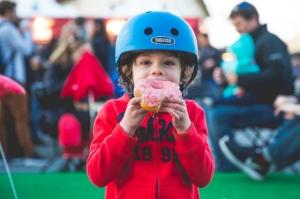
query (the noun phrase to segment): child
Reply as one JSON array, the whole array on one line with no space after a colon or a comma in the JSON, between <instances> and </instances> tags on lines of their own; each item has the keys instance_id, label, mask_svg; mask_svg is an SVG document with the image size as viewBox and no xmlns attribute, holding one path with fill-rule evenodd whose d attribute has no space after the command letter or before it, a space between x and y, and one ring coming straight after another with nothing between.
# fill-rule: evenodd
<instances>
[{"instance_id":1,"label":"child","mask_svg":"<svg viewBox=\"0 0 300 199\"><path fill-rule=\"evenodd\" d=\"M241 74L252 73L256 73L260 71L259 67L255 62L254 56L255 50L254 44L253 40L249 34L245 33L241 34L240 38L230 46L227 48L227 52L229 56L231 54L230 59L225 59L222 63L222 68L225 72L232 73ZM230 97L234 95L238 92L238 88L239 89L237 85L228 85L224 90L224 97Z\"/></svg>"},{"instance_id":2,"label":"child","mask_svg":"<svg viewBox=\"0 0 300 199\"><path fill-rule=\"evenodd\" d=\"M138 198L178 198L183 199L188 198L199 199L198 187L203 187L209 183L214 173L214 163L211 151L208 144L208 135L204 111L193 100L171 99L165 101L158 114L147 112L140 107L141 97L132 97L133 88L139 81L152 78L168 80L180 85L182 91L196 75L198 58L196 40L191 28L184 20L170 13L164 12L147 12L131 18L123 28L117 38L116 45L116 61L121 77L121 81L128 92L121 98L107 101L98 114L94 124L93 138L87 163L87 173L91 181L98 186L106 186L106 199L125 198L133 199Z\"/></svg>"},{"instance_id":3,"label":"child","mask_svg":"<svg viewBox=\"0 0 300 199\"><path fill-rule=\"evenodd\" d=\"M231 45L226 49L226 53L222 55L223 61L221 64L222 69L226 75L226 73L233 73L238 75L243 74L256 73L260 71L260 67L256 64L254 56L255 54L255 48L253 40L249 34L243 33L238 40ZM255 102L255 98L254 94L249 93L245 93L244 90L235 84L228 84L224 89L223 93L223 97L217 101L222 104L227 103L238 104L242 104Z\"/></svg>"}]
</instances>

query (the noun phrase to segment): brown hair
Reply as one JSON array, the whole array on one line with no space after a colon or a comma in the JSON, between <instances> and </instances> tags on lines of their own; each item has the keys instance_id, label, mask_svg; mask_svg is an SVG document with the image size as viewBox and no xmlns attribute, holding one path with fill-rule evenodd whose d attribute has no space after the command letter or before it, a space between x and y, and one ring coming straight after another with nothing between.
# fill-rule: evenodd
<instances>
[{"instance_id":1,"label":"brown hair","mask_svg":"<svg viewBox=\"0 0 300 199\"><path fill-rule=\"evenodd\" d=\"M234 7L231 12L229 17L231 18L229 19L233 19L238 16L239 16L247 20L249 20L256 16L257 20L259 19L259 15L257 9L251 4L245 1L244 1Z\"/></svg>"},{"instance_id":2,"label":"brown hair","mask_svg":"<svg viewBox=\"0 0 300 199\"><path fill-rule=\"evenodd\" d=\"M16 3L9 1L0 1L0 15L2 16L6 14L6 12L9 12L15 10L16 6Z\"/></svg>"}]
</instances>

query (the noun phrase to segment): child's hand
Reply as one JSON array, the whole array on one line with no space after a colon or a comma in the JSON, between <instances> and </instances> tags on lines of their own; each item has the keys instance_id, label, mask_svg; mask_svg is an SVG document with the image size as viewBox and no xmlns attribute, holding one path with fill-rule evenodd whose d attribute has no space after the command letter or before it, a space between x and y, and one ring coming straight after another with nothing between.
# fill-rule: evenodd
<instances>
[{"instance_id":1,"label":"child's hand","mask_svg":"<svg viewBox=\"0 0 300 199\"><path fill-rule=\"evenodd\" d=\"M238 80L238 78L236 74L232 73L225 73L225 75L226 79L229 84L236 84Z\"/></svg>"},{"instance_id":2,"label":"child's hand","mask_svg":"<svg viewBox=\"0 0 300 199\"><path fill-rule=\"evenodd\" d=\"M141 97L134 97L129 101L123 118L120 123L121 127L131 136L133 136L136 130L139 126L141 122L144 118L147 113L147 111L143 110L140 105L141 101Z\"/></svg>"},{"instance_id":3,"label":"child's hand","mask_svg":"<svg viewBox=\"0 0 300 199\"><path fill-rule=\"evenodd\" d=\"M243 88L239 87L234 91L234 94L239 97L243 96L245 94L245 90Z\"/></svg>"},{"instance_id":4,"label":"child's hand","mask_svg":"<svg viewBox=\"0 0 300 199\"><path fill-rule=\"evenodd\" d=\"M167 99L163 101L162 107L160 110L160 112L166 112L170 113L173 119L172 122L177 131L178 134L183 133L189 128L191 123L187 110L186 105L183 99L179 99L173 98L171 99Z\"/></svg>"}]
</instances>

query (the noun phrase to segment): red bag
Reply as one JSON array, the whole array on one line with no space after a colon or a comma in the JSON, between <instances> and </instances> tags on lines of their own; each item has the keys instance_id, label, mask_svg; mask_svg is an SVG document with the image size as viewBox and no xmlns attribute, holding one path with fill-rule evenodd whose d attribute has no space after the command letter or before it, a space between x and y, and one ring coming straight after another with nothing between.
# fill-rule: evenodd
<instances>
[{"instance_id":1,"label":"red bag","mask_svg":"<svg viewBox=\"0 0 300 199\"><path fill-rule=\"evenodd\" d=\"M91 52L85 51L79 61L74 67L67 78L67 79L60 95L63 97L71 96L74 100L78 101L84 97L88 96L90 91L93 95L95 100L99 98L99 97L104 96L110 97L114 96L114 85L110 77L106 73L101 64L98 60L95 55L94 56Z\"/></svg>"}]
</instances>

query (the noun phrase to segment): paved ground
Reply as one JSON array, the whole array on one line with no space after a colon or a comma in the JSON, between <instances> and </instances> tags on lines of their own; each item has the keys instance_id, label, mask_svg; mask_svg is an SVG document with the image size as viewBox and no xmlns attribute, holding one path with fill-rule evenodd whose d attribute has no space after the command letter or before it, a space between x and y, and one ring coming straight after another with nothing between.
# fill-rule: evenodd
<instances>
[{"instance_id":1,"label":"paved ground","mask_svg":"<svg viewBox=\"0 0 300 199\"><path fill-rule=\"evenodd\" d=\"M20 158L9 159L7 162L9 166L10 171L13 172L30 172L34 173L45 172L55 172L59 170L63 165L65 161L58 155L53 156L55 157L44 156L40 159ZM6 172L4 161L2 156L1 158L0 163L0 173L5 172ZM46 149L41 149L44 150L48 150Z\"/></svg>"},{"instance_id":2,"label":"paved ground","mask_svg":"<svg viewBox=\"0 0 300 199\"><path fill-rule=\"evenodd\" d=\"M44 137L43 139L44 143L42 146L38 146L35 148L37 152L37 153L42 157L38 159L22 158L18 158L8 159L7 161L10 171L14 173L18 173L29 172L33 173L48 172L57 172L61 170L62 170L66 163L66 161L62 158L60 149L55 140L54 140L49 137ZM0 173L6 172L6 170L4 161L3 156L0 156ZM72 170L73 169L71 167L70 170ZM74 168L73 168L74 171L76 169Z\"/></svg>"}]
</instances>

